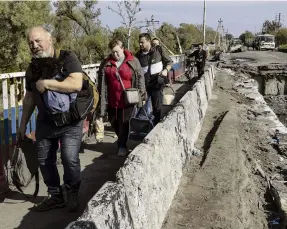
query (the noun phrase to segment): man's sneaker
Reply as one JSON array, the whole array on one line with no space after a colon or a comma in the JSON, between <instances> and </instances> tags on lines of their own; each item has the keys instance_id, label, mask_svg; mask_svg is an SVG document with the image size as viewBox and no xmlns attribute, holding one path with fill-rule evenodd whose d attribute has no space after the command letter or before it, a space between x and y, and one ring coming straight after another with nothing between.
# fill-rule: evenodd
<instances>
[{"instance_id":1,"label":"man's sneaker","mask_svg":"<svg viewBox=\"0 0 287 229\"><path fill-rule=\"evenodd\" d=\"M127 148L119 148L118 153L118 157L123 157L127 156L128 150Z\"/></svg>"},{"instance_id":2,"label":"man's sneaker","mask_svg":"<svg viewBox=\"0 0 287 229\"><path fill-rule=\"evenodd\" d=\"M67 194L67 203L68 211L71 212L75 212L77 211L79 207L79 203L78 192L68 191Z\"/></svg>"},{"instance_id":3,"label":"man's sneaker","mask_svg":"<svg viewBox=\"0 0 287 229\"><path fill-rule=\"evenodd\" d=\"M37 211L42 212L50 210L56 208L62 208L66 206L66 204L63 196L62 195L56 196L50 196L50 195L44 199L41 203L37 204L35 204L33 209Z\"/></svg>"}]
</instances>

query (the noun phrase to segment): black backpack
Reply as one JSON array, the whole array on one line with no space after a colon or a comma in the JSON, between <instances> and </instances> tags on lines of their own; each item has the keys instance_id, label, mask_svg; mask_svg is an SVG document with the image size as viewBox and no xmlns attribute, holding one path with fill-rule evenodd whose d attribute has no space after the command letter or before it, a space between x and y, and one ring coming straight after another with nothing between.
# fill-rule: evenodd
<instances>
[{"instance_id":1,"label":"black backpack","mask_svg":"<svg viewBox=\"0 0 287 229\"><path fill-rule=\"evenodd\" d=\"M98 91L95 92L92 82L86 72L83 72L83 84L82 89L78 92L77 93L77 97L75 101L70 105L70 107L69 111L63 113L60 118L60 122L58 126L72 123L77 121L84 120L95 106L95 101L96 95L94 94ZM60 69L61 67L62 66L64 62L65 56L69 54L69 51L61 50L60 51L58 61L60 65ZM58 115L55 115L51 114L52 118L55 122L57 126Z\"/></svg>"}]
</instances>

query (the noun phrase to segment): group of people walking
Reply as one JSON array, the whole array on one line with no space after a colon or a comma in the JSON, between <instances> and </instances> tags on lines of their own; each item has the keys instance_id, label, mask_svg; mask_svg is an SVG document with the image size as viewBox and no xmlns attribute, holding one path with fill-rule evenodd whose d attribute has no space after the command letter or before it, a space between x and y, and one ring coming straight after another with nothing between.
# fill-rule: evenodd
<instances>
[{"instance_id":1,"label":"group of people walking","mask_svg":"<svg viewBox=\"0 0 287 229\"><path fill-rule=\"evenodd\" d=\"M132 117L135 106L141 107L148 99L151 101L154 120L153 125L160 123L163 100L163 88L169 83L168 74L172 67L172 60L163 50L157 38L151 38L150 34L146 33L139 34L139 43L140 49L135 55L125 48L123 40L117 38L110 41L109 45L110 55L102 61L98 74L97 92L99 96L89 101L89 85L86 80L81 64L76 55L71 51L60 50L60 54L54 47L51 34L43 27L39 26L28 29L27 37L28 45L31 52L32 58L25 75L26 91L23 101L23 109L20 126L17 135L18 141L25 139L26 126L36 106L38 110L35 135L38 152L38 159L41 172L49 194L41 203L35 205L34 209L38 211L46 211L56 208L68 207L69 211L73 212L78 210L79 204L78 194L81 182L81 170L79 156L83 132L83 116L93 101L97 105L93 111L100 121L108 113L108 119L117 136L118 156L126 156L128 152L127 144L129 133L129 121ZM206 53L201 48L190 55L196 58L199 78L202 75L206 57ZM60 186L60 179L56 164L59 141L61 146L61 157L64 170L64 186ZM137 104L128 102L130 89L135 89L139 98ZM67 194L67 199L63 193L63 188Z\"/></svg>"},{"instance_id":2,"label":"group of people walking","mask_svg":"<svg viewBox=\"0 0 287 229\"><path fill-rule=\"evenodd\" d=\"M128 152L126 143L127 143L129 131L129 122L135 106L125 103L124 89L132 88L136 88L139 90L142 101L146 101L150 96L154 118L154 126L160 121L163 99L163 87L169 82L168 73L172 66L172 61L168 55L167 56L160 46L152 46L151 41L151 37L147 32L139 35L140 50L134 55L124 47L123 41L119 39L115 39L110 42L109 47L112 53L101 63L98 78L98 86L100 94L100 117L103 117L107 111L109 121L115 131L118 138L118 156L126 156ZM122 82L118 79L118 75L121 78Z\"/></svg>"},{"instance_id":3,"label":"group of people walking","mask_svg":"<svg viewBox=\"0 0 287 229\"><path fill-rule=\"evenodd\" d=\"M27 39L32 57L31 62L26 72L26 92L23 102L23 110L20 127L17 134L18 140L24 139L27 124L36 106L38 110L36 125L36 142L38 149L38 159L42 175L48 190L48 197L34 207L38 211L47 211L51 209L68 206L69 211L76 212L79 206L78 192L81 185L79 152L82 139L83 119L74 119L74 114L69 113L69 107L74 107L75 100L84 87L84 74L80 62L75 54L68 50L60 59L53 45L51 35L44 27L38 26L28 30ZM163 89L165 84L169 83L168 74L172 67L172 61L158 43L158 39L152 39L148 32L139 35L140 50L134 55L125 48L123 40L114 38L109 44L110 54L100 65L97 88L99 95L99 102L95 111L98 117L102 119L107 113L109 121L117 136L118 156L126 156L128 152L127 145L129 130L129 120L133 114L134 104L126 102L127 98L126 94L128 89L134 88L138 91L141 103L136 105L140 106L150 97L154 118L154 125L160 122L163 99ZM60 178L56 167L58 141L61 145L61 157L64 170L64 187L67 193L67 201L64 197L63 188L60 184Z\"/></svg>"}]
</instances>

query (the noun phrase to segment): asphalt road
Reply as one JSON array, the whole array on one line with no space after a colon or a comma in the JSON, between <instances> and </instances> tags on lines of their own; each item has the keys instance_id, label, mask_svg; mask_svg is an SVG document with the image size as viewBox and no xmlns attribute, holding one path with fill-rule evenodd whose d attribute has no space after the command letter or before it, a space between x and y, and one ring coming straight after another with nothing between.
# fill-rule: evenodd
<instances>
[{"instance_id":1,"label":"asphalt road","mask_svg":"<svg viewBox=\"0 0 287 229\"><path fill-rule=\"evenodd\" d=\"M245 51L247 52L231 53L227 53L224 55L224 59L226 60L235 59L233 58L240 59L249 58L253 60L255 61L253 62L248 62L253 65L258 65L277 64L275 63L282 64L287 63L287 53L285 53L274 51Z\"/></svg>"}]
</instances>

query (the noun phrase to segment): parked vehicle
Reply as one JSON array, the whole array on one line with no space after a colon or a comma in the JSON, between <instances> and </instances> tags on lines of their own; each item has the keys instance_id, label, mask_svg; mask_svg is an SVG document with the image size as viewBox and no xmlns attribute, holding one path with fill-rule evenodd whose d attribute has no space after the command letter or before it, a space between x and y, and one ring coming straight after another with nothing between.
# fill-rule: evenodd
<instances>
[{"instance_id":1,"label":"parked vehicle","mask_svg":"<svg viewBox=\"0 0 287 229\"><path fill-rule=\"evenodd\" d=\"M274 51L275 49L275 36L270 34L259 34L261 35L257 35L254 41L253 48L256 50L260 50L258 51L265 50L270 50Z\"/></svg>"},{"instance_id":2,"label":"parked vehicle","mask_svg":"<svg viewBox=\"0 0 287 229\"><path fill-rule=\"evenodd\" d=\"M230 43L228 48L228 52L232 53L237 52L241 52L246 51L246 48L243 43L239 38L233 38Z\"/></svg>"}]
</instances>

